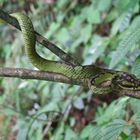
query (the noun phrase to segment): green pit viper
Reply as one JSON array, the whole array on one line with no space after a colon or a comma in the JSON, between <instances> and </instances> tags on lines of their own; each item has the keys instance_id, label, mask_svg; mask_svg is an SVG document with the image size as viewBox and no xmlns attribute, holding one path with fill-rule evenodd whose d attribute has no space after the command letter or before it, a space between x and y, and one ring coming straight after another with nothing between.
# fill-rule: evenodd
<instances>
[{"instance_id":1,"label":"green pit viper","mask_svg":"<svg viewBox=\"0 0 140 140\"><path fill-rule=\"evenodd\" d=\"M33 25L29 17L23 14L19 13L15 13L10 15L16 18L19 23L23 37L24 44L25 48L25 52L31 63L37 68L42 71L51 72L51 73L55 73L66 76L68 78L73 80L76 79L83 81L85 81L90 89L96 94L110 93L111 92L116 91L119 93L123 93L127 92L132 96L135 94L140 94L140 80L135 77L135 75L126 73L126 72L112 70L101 68L94 65L83 65L85 66L77 65L72 65L64 62L60 62L48 60L43 58L37 53L35 48L36 40L34 29Z\"/></svg>"}]
</instances>

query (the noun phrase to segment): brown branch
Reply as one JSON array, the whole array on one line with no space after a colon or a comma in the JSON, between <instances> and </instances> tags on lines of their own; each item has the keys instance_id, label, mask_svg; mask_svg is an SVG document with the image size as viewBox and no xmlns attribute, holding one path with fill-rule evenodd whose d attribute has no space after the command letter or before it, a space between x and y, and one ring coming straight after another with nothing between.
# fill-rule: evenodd
<instances>
[{"instance_id":1,"label":"brown branch","mask_svg":"<svg viewBox=\"0 0 140 140\"><path fill-rule=\"evenodd\" d=\"M56 55L63 60L68 63L75 65L80 65L73 57L69 55L59 48L54 44L44 37L37 32L35 31L36 38L38 43L42 44L43 46L47 48ZM21 30L17 20L13 17L11 16L7 13L0 9L0 18L11 25L20 30Z\"/></svg>"},{"instance_id":2,"label":"brown branch","mask_svg":"<svg viewBox=\"0 0 140 140\"><path fill-rule=\"evenodd\" d=\"M70 84L79 85L85 86L84 83L80 82L81 81L75 80L76 81L71 80L68 78L62 75L54 73L51 73L43 71L32 70L20 68L0 68L0 77L12 77L24 79L31 79L42 80L49 81L58 82Z\"/></svg>"},{"instance_id":3,"label":"brown branch","mask_svg":"<svg viewBox=\"0 0 140 140\"><path fill-rule=\"evenodd\" d=\"M69 84L84 86L86 88L87 88L87 84L81 81L77 80L71 80L68 78L62 75L54 73L51 73L43 71L32 70L20 68L0 68L0 77L12 77L24 79L28 79L43 80L48 81L59 82ZM126 95L124 96L129 96L135 98L140 99L140 91L125 91L121 90L123 91L117 93L121 96ZM113 91L116 93L118 92Z\"/></svg>"},{"instance_id":4,"label":"brown branch","mask_svg":"<svg viewBox=\"0 0 140 140\"><path fill-rule=\"evenodd\" d=\"M41 80L52 81L64 83L70 84L79 85L87 87L87 85L85 82L78 80L72 80L62 75L54 73L51 73L43 71L30 70L26 69L16 68L0 68L0 76L3 77L15 77L25 79L34 79ZM76 65L80 65L75 59L63 51L54 44L47 39L45 38L35 31L37 41L45 47L47 48L59 57L66 62L70 64ZM17 20L11 16L0 9L0 18L2 19L13 26L20 30L20 27ZM128 92L130 91L122 91L123 94L121 95L124 95L140 99L140 91L136 92L134 91Z\"/></svg>"}]
</instances>

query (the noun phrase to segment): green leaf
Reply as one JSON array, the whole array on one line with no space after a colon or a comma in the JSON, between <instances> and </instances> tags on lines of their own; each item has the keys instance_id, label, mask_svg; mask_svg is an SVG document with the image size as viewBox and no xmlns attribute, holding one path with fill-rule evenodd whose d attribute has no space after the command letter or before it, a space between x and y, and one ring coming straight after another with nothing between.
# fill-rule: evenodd
<instances>
[{"instance_id":1,"label":"green leaf","mask_svg":"<svg viewBox=\"0 0 140 140\"><path fill-rule=\"evenodd\" d=\"M97 35L94 35L92 39L92 43L93 44L89 45L93 47L86 47L85 50L84 54L85 62L83 63L88 64L94 63L97 59L98 58L103 55L104 52L110 42L110 38L105 37L103 38Z\"/></svg>"},{"instance_id":2,"label":"green leaf","mask_svg":"<svg viewBox=\"0 0 140 140\"><path fill-rule=\"evenodd\" d=\"M16 137L16 140L26 140L26 139L28 132L28 128L27 127L25 128L22 127L22 129L19 129L18 133Z\"/></svg>"},{"instance_id":3,"label":"green leaf","mask_svg":"<svg viewBox=\"0 0 140 140\"><path fill-rule=\"evenodd\" d=\"M140 112L136 113L133 117L133 121L134 119L135 123L140 124Z\"/></svg>"},{"instance_id":4,"label":"green leaf","mask_svg":"<svg viewBox=\"0 0 140 140\"><path fill-rule=\"evenodd\" d=\"M104 38L101 40L101 44L99 46L96 44L96 47L94 48L94 55L92 57L92 61L95 62L98 57L100 57L103 53L105 50L110 42L110 39L109 38ZM96 43L98 43L96 42Z\"/></svg>"},{"instance_id":5,"label":"green leaf","mask_svg":"<svg viewBox=\"0 0 140 140\"><path fill-rule=\"evenodd\" d=\"M131 106L132 110L134 113L134 114L139 113L140 113L140 109L139 108L140 104L140 100L138 99L131 98L129 102Z\"/></svg>"},{"instance_id":6,"label":"green leaf","mask_svg":"<svg viewBox=\"0 0 140 140\"><path fill-rule=\"evenodd\" d=\"M90 24L88 24L84 27L83 28L81 31L80 39L85 43L88 43L86 42L90 39L92 31L92 25Z\"/></svg>"},{"instance_id":7,"label":"green leaf","mask_svg":"<svg viewBox=\"0 0 140 140\"><path fill-rule=\"evenodd\" d=\"M60 29L56 36L57 40L62 43L64 44L65 43L70 39L70 35L68 30L66 29L68 28L63 27L62 29L61 27L61 31Z\"/></svg>"},{"instance_id":8,"label":"green leaf","mask_svg":"<svg viewBox=\"0 0 140 140\"><path fill-rule=\"evenodd\" d=\"M131 19L133 10L131 9L128 10L128 11L123 14L123 19L120 26L119 31L122 32L123 31L129 26L130 20Z\"/></svg>"},{"instance_id":9,"label":"green leaf","mask_svg":"<svg viewBox=\"0 0 140 140\"><path fill-rule=\"evenodd\" d=\"M93 131L93 133L91 133L89 140L104 140L102 139L103 137L103 128L99 127L96 127Z\"/></svg>"},{"instance_id":10,"label":"green leaf","mask_svg":"<svg viewBox=\"0 0 140 140\"><path fill-rule=\"evenodd\" d=\"M64 136L65 126L64 122L60 122L58 125L58 127L52 137L52 140L64 140Z\"/></svg>"},{"instance_id":11,"label":"green leaf","mask_svg":"<svg viewBox=\"0 0 140 140\"><path fill-rule=\"evenodd\" d=\"M118 0L114 1L115 8L116 7L119 11L120 12L124 12L126 9L128 5L131 0Z\"/></svg>"},{"instance_id":12,"label":"green leaf","mask_svg":"<svg viewBox=\"0 0 140 140\"><path fill-rule=\"evenodd\" d=\"M130 28L135 29L137 29L139 27L140 21L140 16L136 16L133 20L130 26Z\"/></svg>"},{"instance_id":13,"label":"green leaf","mask_svg":"<svg viewBox=\"0 0 140 140\"><path fill-rule=\"evenodd\" d=\"M105 126L104 131L103 140L114 140L118 138L121 133L125 128L126 127L127 129L128 126L126 122L122 120L114 120L114 121Z\"/></svg>"},{"instance_id":14,"label":"green leaf","mask_svg":"<svg viewBox=\"0 0 140 140\"><path fill-rule=\"evenodd\" d=\"M87 43L91 36L92 30L92 25L90 24L85 25L87 26L82 27L82 31L81 29L80 34L79 39L78 37L76 41L75 39L75 41L72 45L72 49L74 49L82 43Z\"/></svg>"},{"instance_id":15,"label":"green leaf","mask_svg":"<svg viewBox=\"0 0 140 140\"><path fill-rule=\"evenodd\" d=\"M121 15L119 15L121 16L117 18L115 22L114 22L112 27L111 30L111 34L112 36L116 35L119 30L120 32L124 31L124 28L125 30L128 26L132 15L132 9L130 9L126 12L125 12Z\"/></svg>"},{"instance_id":16,"label":"green leaf","mask_svg":"<svg viewBox=\"0 0 140 140\"><path fill-rule=\"evenodd\" d=\"M93 24L99 24L101 21L100 13L98 9L95 9L91 4L91 6L84 8L82 12L83 12L84 17L87 19L88 23Z\"/></svg>"},{"instance_id":17,"label":"green leaf","mask_svg":"<svg viewBox=\"0 0 140 140\"><path fill-rule=\"evenodd\" d=\"M76 134L72 129L68 128L66 129L65 140L72 140L77 137Z\"/></svg>"},{"instance_id":18,"label":"green leaf","mask_svg":"<svg viewBox=\"0 0 140 140\"><path fill-rule=\"evenodd\" d=\"M124 18L122 14L120 17L118 17L112 25L111 32L111 36L112 36L116 35L119 30L121 24Z\"/></svg>"},{"instance_id":19,"label":"green leaf","mask_svg":"<svg viewBox=\"0 0 140 140\"><path fill-rule=\"evenodd\" d=\"M110 8L112 0L100 0L98 6L98 10L102 12L105 11L106 11Z\"/></svg>"},{"instance_id":20,"label":"green leaf","mask_svg":"<svg viewBox=\"0 0 140 140\"><path fill-rule=\"evenodd\" d=\"M140 54L135 60L135 61L132 67L132 73L135 74L139 79L140 77Z\"/></svg>"},{"instance_id":21,"label":"green leaf","mask_svg":"<svg viewBox=\"0 0 140 140\"><path fill-rule=\"evenodd\" d=\"M114 68L125 56L132 47L134 47L134 45L140 41L140 27L136 30L132 30L128 35L124 36L124 37L121 42L120 41L118 48L117 46L117 50L113 53L111 61L109 66L110 68Z\"/></svg>"},{"instance_id":22,"label":"green leaf","mask_svg":"<svg viewBox=\"0 0 140 140\"><path fill-rule=\"evenodd\" d=\"M92 132L94 133L90 135L90 140L94 139L95 140L116 140L124 130L129 128L130 129L128 126L128 124L123 120L114 120L114 121L108 124L101 127L96 127L96 129Z\"/></svg>"},{"instance_id":23,"label":"green leaf","mask_svg":"<svg viewBox=\"0 0 140 140\"><path fill-rule=\"evenodd\" d=\"M101 125L106 123L110 121L111 120L113 120L117 118L123 118L125 113L125 110L124 109L126 105L127 100L128 102L129 97L124 97L126 98L122 98L113 102L112 102L104 111L102 107L102 111L100 107L99 110L100 108L99 112L97 109L96 118L97 119L95 119L98 125Z\"/></svg>"},{"instance_id":24,"label":"green leaf","mask_svg":"<svg viewBox=\"0 0 140 140\"><path fill-rule=\"evenodd\" d=\"M80 138L88 138L89 137L91 133L93 133L95 128L93 127L94 126L90 124L86 126L82 131L80 135Z\"/></svg>"},{"instance_id":25,"label":"green leaf","mask_svg":"<svg viewBox=\"0 0 140 140\"><path fill-rule=\"evenodd\" d=\"M82 14L74 17L73 17L71 21L69 27L70 25L69 29L70 27L70 31L72 35L76 38L79 34L81 30L81 25L83 21L85 18Z\"/></svg>"},{"instance_id":26,"label":"green leaf","mask_svg":"<svg viewBox=\"0 0 140 140\"><path fill-rule=\"evenodd\" d=\"M65 7L68 2L67 0L59 0L59 2L57 4L58 8L60 9L64 7Z\"/></svg>"},{"instance_id":27,"label":"green leaf","mask_svg":"<svg viewBox=\"0 0 140 140\"><path fill-rule=\"evenodd\" d=\"M110 11L106 17L105 20L105 22L110 22L114 20L118 17L118 12L115 8L114 10Z\"/></svg>"},{"instance_id":28,"label":"green leaf","mask_svg":"<svg viewBox=\"0 0 140 140\"><path fill-rule=\"evenodd\" d=\"M45 37L49 38L53 36L58 29L59 27L60 29L60 23L53 22L49 27L49 30L45 33Z\"/></svg>"},{"instance_id":29,"label":"green leaf","mask_svg":"<svg viewBox=\"0 0 140 140\"><path fill-rule=\"evenodd\" d=\"M41 108L39 109L38 114L45 112L55 111L59 111L59 107L58 106L57 101L52 101L54 102L50 102Z\"/></svg>"}]
</instances>

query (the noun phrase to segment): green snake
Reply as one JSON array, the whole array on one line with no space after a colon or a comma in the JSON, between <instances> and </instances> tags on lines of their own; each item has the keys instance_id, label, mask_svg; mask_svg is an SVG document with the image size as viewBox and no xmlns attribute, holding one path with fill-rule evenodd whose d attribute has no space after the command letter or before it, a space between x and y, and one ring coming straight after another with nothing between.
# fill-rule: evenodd
<instances>
[{"instance_id":1,"label":"green snake","mask_svg":"<svg viewBox=\"0 0 140 140\"><path fill-rule=\"evenodd\" d=\"M139 94L140 88L140 80L135 77L135 75L126 73L126 72L112 70L106 69L101 68L94 65L83 65L85 66L77 65L73 65L63 62L53 61L43 58L37 53L35 48L36 40L34 29L33 25L29 17L23 14L19 13L13 13L15 14L10 14L15 18L16 18L19 23L23 37L24 44L25 48L25 52L31 63L37 68L42 71L44 71L48 72L55 73L65 76L68 78L73 80L78 79L78 80L86 82L89 87L94 93L99 94L108 93L113 91L117 91L118 93L123 92L121 93L127 92L134 94Z\"/></svg>"}]
</instances>

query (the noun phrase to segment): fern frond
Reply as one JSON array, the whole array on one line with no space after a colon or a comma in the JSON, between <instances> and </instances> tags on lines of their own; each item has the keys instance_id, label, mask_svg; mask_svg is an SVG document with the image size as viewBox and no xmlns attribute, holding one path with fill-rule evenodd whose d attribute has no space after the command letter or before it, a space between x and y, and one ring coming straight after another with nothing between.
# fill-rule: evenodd
<instances>
[{"instance_id":1,"label":"fern frond","mask_svg":"<svg viewBox=\"0 0 140 140\"><path fill-rule=\"evenodd\" d=\"M131 7L125 14L124 12L124 17L120 26L119 31L121 32L125 30L129 25L131 17L132 17L133 9Z\"/></svg>"},{"instance_id":2,"label":"fern frond","mask_svg":"<svg viewBox=\"0 0 140 140\"><path fill-rule=\"evenodd\" d=\"M125 36L119 44L118 48L117 49L112 56L112 61L111 59L110 66L108 67L112 68L116 66L120 61L121 60L122 60L131 48L135 46L134 45L140 41L140 26L138 29L132 30L129 34Z\"/></svg>"},{"instance_id":3,"label":"fern frond","mask_svg":"<svg viewBox=\"0 0 140 140\"><path fill-rule=\"evenodd\" d=\"M140 54L135 60L134 64L132 68L132 73L136 75L139 79L140 77Z\"/></svg>"},{"instance_id":4,"label":"fern frond","mask_svg":"<svg viewBox=\"0 0 140 140\"><path fill-rule=\"evenodd\" d=\"M126 128L129 129L128 124L123 120L114 120L114 121L106 125L101 128L98 128L94 130L92 137L90 137L90 140L94 139L95 140L116 140L120 135Z\"/></svg>"},{"instance_id":5,"label":"fern frond","mask_svg":"<svg viewBox=\"0 0 140 140\"><path fill-rule=\"evenodd\" d=\"M125 121L121 120L116 120L106 126L104 129L104 133L103 138L104 136L103 140L113 140L117 139L123 130L127 125Z\"/></svg>"}]
</instances>

